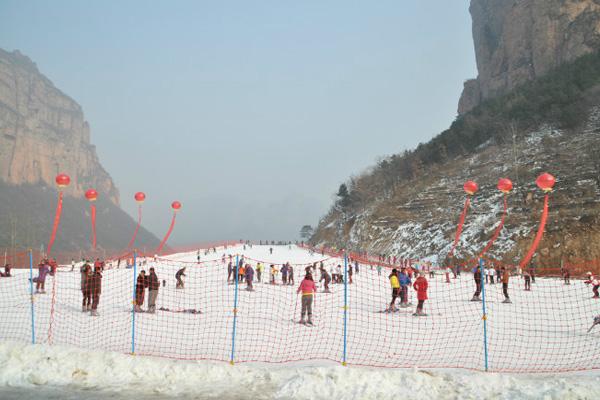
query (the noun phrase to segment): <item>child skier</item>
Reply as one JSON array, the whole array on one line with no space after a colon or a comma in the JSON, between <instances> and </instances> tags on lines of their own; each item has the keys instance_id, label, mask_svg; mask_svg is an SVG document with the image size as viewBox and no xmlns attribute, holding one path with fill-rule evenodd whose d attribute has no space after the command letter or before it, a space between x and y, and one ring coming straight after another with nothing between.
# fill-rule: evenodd
<instances>
[{"instance_id":1,"label":"child skier","mask_svg":"<svg viewBox=\"0 0 600 400\"><path fill-rule=\"evenodd\" d=\"M45 281L46 277L49 272L49 268L45 261L43 262L38 265L38 275L35 279L34 277L32 281L36 283L36 293L46 293L45 290Z\"/></svg>"},{"instance_id":2,"label":"child skier","mask_svg":"<svg viewBox=\"0 0 600 400\"><path fill-rule=\"evenodd\" d=\"M587 280L583 282L586 284L592 284L593 288L593 290L592 288L594 294L593 298L600 298L599 289L600 285L600 281L590 272L587 272Z\"/></svg>"},{"instance_id":3,"label":"child skier","mask_svg":"<svg viewBox=\"0 0 600 400\"><path fill-rule=\"evenodd\" d=\"M319 282L324 281L324 293L330 293L329 286L330 281L331 283L331 277L322 264L321 264L320 268L321 276Z\"/></svg>"},{"instance_id":4,"label":"child skier","mask_svg":"<svg viewBox=\"0 0 600 400\"><path fill-rule=\"evenodd\" d=\"M313 326L312 317L312 309L313 299L315 295L316 291L316 287L311 274L307 274L301 283L297 290L297 293L302 293L301 308L301 316L300 323L305 325L305 316L308 315L308 320L306 321L306 325Z\"/></svg>"},{"instance_id":5,"label":"child skier","mask_svg":"<svg viewBox=\"0 0 600 400\"><path fill-rule=\"evenodd\" d=\"M397 269L393 268L389 277L390 283L392 291L392 299L389 306L386 310L388 312L393 312L397 310L395 304L396 299L399 297L400 293L400 284L399 282Z\"/></svg>"},{"instance_id":6,"label":"child skier","mask_svg":"<svg viewBox=\"0 0 600 400\"><path fill-rule=\"evenodd\" d=\"M424 275L420 273L417 278L412 287L417 291L417 296L418 304L415 312L412 316L424 316L423 309L424 301L428 299L427 294L428 283Z\"/></svg>"}]
</instances>

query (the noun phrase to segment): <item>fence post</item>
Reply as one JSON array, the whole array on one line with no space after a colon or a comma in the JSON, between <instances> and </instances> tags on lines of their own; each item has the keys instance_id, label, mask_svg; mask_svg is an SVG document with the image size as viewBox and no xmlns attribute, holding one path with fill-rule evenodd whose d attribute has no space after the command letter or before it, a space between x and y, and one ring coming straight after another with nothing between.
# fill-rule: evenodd
<instances>
[{"instance_id":1,"label":"fence post","mask_svg":"<svg viewBox=\"0 0 600 400\"><path fill-rule=\"evenodd\" d=\"M232 340L232 347L231 351L230 364L234 366L235 344L236 331L237 313L238 289L238 279L239 259L239 255L236 255L235 274L235 283L234 304L233 313L234 317L233 321Z\"/></svg>"},{"instance_id":2,"label":"fence post","mask_svg":"<svg viewBox=\"0 0 600 400\"><path fill-rule=\"evenodd\" d=\"M133 255L133 285L132 308L132 326L131 349L131 354L135 356L135 334L136 302L137 278L137 252L138 251L134 250Z\"/></svg>"},{"instance_id":3,"label":"fence post","mask_svg":"<svg viewBox=\"0 0 600 400\"><path fill-rule=\"evenodd\" d=\"M487 318L486 309L485 286L485 272L484 274L485 269L483 259L479 258L479 262L481 278L482 302L482 307L483 317L482 315L484 331L483 332L484 356L484 361L485 371L488 372L488 354L487 331Z\"/></svg>"},{"instance_id":4,"label":"fence post","mask_svg":"<svg viewBox=\"0 0 600 400\"><path fill-rule=\"evenodd\" d=\"M348 308L347 299L348 281L347 277L348 267L348 263L347 254L344 250L344 308L343 306L344 311L344 315L343 338L343 356L342 365L345 366L348 364L346 362L347 358L347 318Z\"/></svg>"},{"instance_id":5,"label":"fence post","mask_svg":"<svg viewBox=\"0 0 600 400\"><path fill-rule=\"evenodd\" d=\"M34 304L33 281L33 260L32 249L29 249L29 254L30 284L30 292L31 314L31 338L32 344L35 344L35 309Z\"/></svg>"}]
</instances>

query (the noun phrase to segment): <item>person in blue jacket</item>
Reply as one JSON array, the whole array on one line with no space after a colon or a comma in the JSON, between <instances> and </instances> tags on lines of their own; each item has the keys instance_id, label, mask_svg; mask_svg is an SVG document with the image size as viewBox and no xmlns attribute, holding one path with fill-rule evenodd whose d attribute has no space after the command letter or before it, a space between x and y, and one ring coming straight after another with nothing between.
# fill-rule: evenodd
<instances>
[{"instance_id":1,"label":"person in blue jacket","mask_svg":"<svg viewBox=\"0 0 600 400\"><path fill-rule=\"evenodd\" d=\"M406 267L402 267L399 275L400 287L400 297L401 301L400 306L403 307L409 307L408 298L408 289L412 283L410 277L406 271Z\"/></svg>"}]
</instances>

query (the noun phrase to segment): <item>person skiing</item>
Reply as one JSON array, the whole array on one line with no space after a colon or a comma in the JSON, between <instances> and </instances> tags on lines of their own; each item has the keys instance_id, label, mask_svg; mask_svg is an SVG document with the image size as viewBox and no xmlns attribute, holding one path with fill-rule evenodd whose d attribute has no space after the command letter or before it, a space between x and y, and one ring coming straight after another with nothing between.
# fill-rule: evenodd
<instances>
[{"instance_id":1,"label":"person skiing","mask_svg":"<svg viewBox=\"0 0 600 400\"><path fill-rule=\"evenodd\" d=\"M270 265L271 280L271 284L275 285L276 283L276 276L278 272L278 271L275 265L273 264Z\"/></svg>"},{"instance_id":2,"label":"person skiing","mask_svg":"<svg viewBox=\"0 0 600 400\"><path fill-rule=\"evenodd\" d=\"M378 264L376 268L377 270L378 276L381 276L382 266Z\"/></svg>"},{"instance_id":3,"label":"person skiing","mask_svg":"<svg viewBox=\"0 0 600 400\"><path fill-rule=\"evenodd\" d=\"M82 299L83 297L82 304L82 312L91 311L92 297L92 270L90 265L86 264L82 267L81 278L81 285Z\"/></svg>"},{"instance_id":4,"label":"person skiing","mask_svg":"<svg viewBox=\"0 0 600 400\"><path fill-rule=\"evenodd\" d=\"M135 303L134 312L142 312L142 307L144 303L145 293L146 289L148 286L148 280L145 273L145 270L141 270L137 278L136 284L135 297Z\"/></svg>"},{"instance_id":5,"label":"person skiing","mask_svg":"<svg viewBox=\"0 0 600 400\"><path fill-rule=\"evenodd\" d=\"M398 277L400 285L400 298L401 300L400 307L405 308L409 306L408 297L408 288L412 283L410 277L406 271L406 267L401 267L400 273Z\"/></svg>"},{"instance_id":6,"label":"person skiing","mask_svg":"<svg viewBox=\"0 0 600 400\"><path fill-rule=\"evenodd\" d=\"M481 301L480 297L481 289L481 269L479 265L473 269L473 272L474 280L476 288L475 292L471 301Z\"/></svg>"},{"instance_id":7,"label":"person skiing","mask_svg":"<svg viewBox=\"0 0 600 400\"><path fill-rule=\"evenodd\" d=\"M329 284L331 281L331 277L323 265L322 263L320 267L321 276L319 282L324 281L324 293L330 293Z\"/></svg>"},{"instance_id":8,"label":"person skiing","mask_svg":"<svg viewBox=\"0 0 600 400\"><path fill-rule=\"evenodd\" d=\"M90 289L92 300L91 312L90 315L93 316L98 316L97 308L98 308L101 293L102 279L101 271L101 267L97 267L99 268L95 268L90 280L90 285L91 285Z\"/></svg>"},{"instance_id":9,"label":"person skiing","mask_svg":"<svg viewBox=\"0 0 600 400\"><path fill-rule=\"evenodd\" d=\"M415 312L412 316L424 316L423 309L424 302L428 299L427 295L428 283L425 277L422 273L419 273L418 276L413 285L413 287L417 292L417 296L418 304Z\"/></svg>"},{"instance_id":10,"label":"person skiing","mask_svg":"<svg viewBox=\"0 0 600 400\"><path fill-rule=\"evenodd\" d=\"M183 289L184 287L184 282L182 278L182 277L186 276L185 273L186 267L183 267L177 271L175 275L176 281L176 289Z\"/></svg>"},{"instance_id":11,"label":"person skiing","mask_svg":"<svg viewBox=\"0 0 600 400\"><path fill-rule=\"evenodd\" d=\"M238 281L240 282L244 282L245 274L245 270L244 266L240 263L238 270Z\"/></svg>"},{"instance_id":12,"label":"person skiing","mask_svg":"<svg viewBox=\"0 0 600 400\"><path fill-rule=\"evenodd\" d=\"M160 286L160 282L158 277L153 267L151 267L149 271L148 281L148 286L149 292L147 313L155 313L156 309L156 300L158 295L158 291Z\"/></svg>"},{"instance_id":13,"label":"person skiing","mask_svg":"<svg viewBox=\"0 0 600 400\"><path fill-rule=\"evenodd\" d=\"M348 266L347 272L348 276L348 284L352 284L353 282L352 278L353 276L353 267L351 263Z\"/></svg>"},{"instance_id":14,"label":"person skiing","mask_svg":"<svg viewBox=\"0 0 600 400\"><path fill-rule=\"evenodd\" d=\"M312 307L313 301L316 291L316 287L311 274L306 274L305 278L301 282L297 290L297 293L302 293L301 306L301 316L300 323L305 324L309 326L313 326L312 317ZM305 316L309 317L305 323Z\"/></svg>"},{"instance_id":15,"label":"person skiing","mask_svg":"<svg viewBox=\"0 0 600 400\"><path fill-rule=\"evenodd\" d=\"M269 251L272 256L273 252L273 250L272 246L269 250Z\"/></svg>"},{"instance_id":16,"label":"person skiing","mask_svg":"<svg viewBox=\"0 0 600 400\"><path fill-rule=\"evenodd\" d=\"M229 283L231 281L231 277L233 272L233 264L231 260L230 261L228 265L228 273L227 282Z\"/></svg>"},{"instance_id":17,"label":"person skiing","mask_svg":"<svg viewBox=\"0 0 600 400\"><path fill-rule=\"evenodd\" d=\"M280 271L282 275L282 284L285 285L287 284L287 278L288 268L287 264L283 264L280 270Z\"/></svg>"},{"instance_id":18,"label":"person skiing","mask_svg":"<svg viewBox=\"0 0 600 400\"><path fill-rule=\"evenodd\" d=\"M563 274L564 284L566 285L570 285L570 272L569 268L565 266L563 269Z\"/></svg>"},{"instance_id":19,"label":"person skiing","mask_svg":"<svg viewBox=\"0 0 600 400\"><path fill-rule=\"evenodd\" d=\"M35 279L34 277L32 281L36 283L36 294L45 294L45 280L48 273L49 275L49 268L45 261L42 261L38 266L38 275Z\"/></svg>"},{"instance_id":20,"label":"person skiing","mask_svg":"<svg viewBox=\"0 0 600 400\"><path fill-rule=\"evenodd\" d=\"M359 265L358 261L355 260L355 272L358 276L359 272Z\"/></svg>"},{"instance_id":21,"label":"person skiing","mask_svg":"<svg viewBox=\"0 0 600 400\"><path fill-rule=\"evenodd\" d=\"M245 271L245 277L247 285L246 291L253 291L253 284L254 270L250 264L246 264Z\"/></svg>"},{"instance_id":22,"label":"person skiing","mask_svg":"<svg viewBox=\"0 0 600 400\"><path fill-rule=\"evenodd\" d=\"M524 283L524 290L526 291L530 291L531 289L531 276L529 272L528 271L524 271L523 273Z\"/></svg>"},{"instance_id":23,"label":"person skiing","mask_svg":"<svg viewBox=\"0 0 600 400\"><path fill-rule=\"evenodd\" d=\"M343 283L343 279L342 268L340 264L338 264L336 268L336 275L337 279L333 280L337 283Z\"/></svg>"},{"instance_id":24,"label":"person skiing","mask_svg":"<svg viewBox=\"0 0 600 400\"><path fill-rule=\"evenodd\" d=\"M586 277L587 275L587 280L583 282L587 285L591 284L593 286L593 290L594 296L591 298L600 298L599 289L600 285L600 281L590 272L587 272Z\"/></svg>"},{"instance_id":25,"label":"person skiing","mask_svg":"<svg viewBox=\"0 0 600 400\"><path fill-rule=\"evenodd\" d=\"M396 300L400 295L400 284L398 276L398 271L394 268L391 272L388 278L389 278L392 291L392 299L386 311L389 312L393 312L397 311L395 304Z\"/></svg>"},{"instance_id":26,"label":"person skiing","mask_svg":"<svg viewBox=\"0 0 600 400\"><path fill-rule=\"evenodd\" d=\"M452 268L449 266L448 266L445 271L446 283L451 283L450 279L450 275L452 272Z\"/></svg>"},{"instance_id":27,"label":"person skiing","mask_svg":"<svg viewBox=\"0 0 600 400\"><path fill-rule=\"evenodd\" d=\"M257 282L261 284L262 274L264 267L262 263L260 262L258 262L256 268L257 278Z\"/></svg>"},{"instance_id":28,"label":"person skiing","mask_svg":"<svg viewBox=\"0 0 600 400\"><path fill-rule=\"evenodd\" d=\"M292 265L288 263L288 283L289 285L293 285L295 284L294 277L294 271Z\"/></svg>"},{"instance_id":29,"label":"person skiing","mask_svg":"<svg viewBox=\"0 0 600 400\"><path fill-rule=\"evenodd\" d=\"M495 284L495 278L496 272L493 266L492 266L487 270L489 271L490 283L491 284Z\"/></svg>"},{"instance_id":30,"label":"person skiing","mask_svg":"<svg viewBox=\"0 0 600 400\"><path fill-rule=\"evenodd\" d=\"M511 301L508 294L508 287L510 274L508 268L504 267L501 268L502 274L502 283L503 293L506 299L502 302L504 303L511 303Z\"/></svg>"}]
</instances>

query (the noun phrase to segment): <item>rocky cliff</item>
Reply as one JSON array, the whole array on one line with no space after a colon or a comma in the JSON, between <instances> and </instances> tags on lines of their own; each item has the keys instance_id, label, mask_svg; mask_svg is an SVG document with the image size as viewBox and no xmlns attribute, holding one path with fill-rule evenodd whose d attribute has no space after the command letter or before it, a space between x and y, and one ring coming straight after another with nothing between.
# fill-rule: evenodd
<instances>
[{"instance_id":1,"label":"rocky cliff","mask_svg":"<svg viewBox=\"0 0 600 400\"><path fill-rule=\"evenodd\" d=\"M472 18L472 27L478 73L478 78L464 82L464 90L459 102L458 113L462 114L472 109L484 100L507 92L527 81L540 77L557 66L600 48L600 0L471 0L470 11Z\"/></svg>"},{"instance_id":2,"label":"rocky cliff","mask_svg":"<svg viewBox=\"0 0 600 400\"><path fill-rule=\"evenodd\" d=\"M9 52L0 49L0 248L8 248L8 254L30 247L37 248L46 244L50 235L57 195L54 179L58 172L67 173L71 178L71 184L66 190L62 218L54 248L56 252L89 250L91 246L89 205L83 194L87 188L96 188L100 194L97 204L97 221L98 251L123 250L127 245L137 223L119 208L119 193L111 178L99 162L94 145L90 141L90 128L79 105L58 89L43 75L29 58L17 51ZM143 227L139 232L137 242L139 246L156 246L160 241Z\"/></svg>"},{"instance_id":3,"label":"rocky cliff","mask_svg":"<svg viewBox=\"0 0 600 400\"><path fill-rule=\"evenodd\" d=\"M25 184L43 184L54 187L54 179L58 172L68 172L72 181L66 192L75 197L82 197L86 189L94 187L115 205L119 205L119 193L110 177L100 164L94 147L90 141L90 128L84 117L81 107L73 100L59 90L41 73L30 59L17 51L10 53L0 49L0 180L14 185Z\"/></svg>"}]
</instances>

